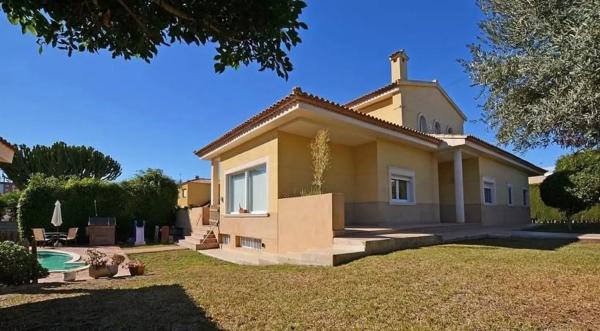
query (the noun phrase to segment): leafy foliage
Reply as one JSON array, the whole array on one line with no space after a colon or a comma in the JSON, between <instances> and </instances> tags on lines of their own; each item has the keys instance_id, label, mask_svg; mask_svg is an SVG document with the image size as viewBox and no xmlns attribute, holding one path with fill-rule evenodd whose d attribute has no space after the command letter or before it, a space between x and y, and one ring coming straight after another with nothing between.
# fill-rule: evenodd
<instances>
[{"instance_id":1,"label":"leafy foliage","mask_svg":"<svg viewBox=\"0 0 600 331\"><path fill-rule=\"evenodd\" d=\"M0 219L3 215L8 214L12 217L11 218L15 216L18 204L18 201L20 197L20 191L14 191L0 195Z\"/></svg>"},{"instance_id":2,"label":"leafy foliage","mask_svg":"<svg viewBox=\"0 0 600 331\"><path fill-rule=\"evenodd\" d=\"M325 176L327 171L330 167L331 163L330 139L328 130L323 129L318 131L310 146L312 159L313 175L313 179L312 183L314 189L310 191L313 194L321 194Z\"/></svg>"},{"instance_id":3,"label":"leafy foliage","mask_svg":"<svg viewBox=\"0 0 600 331\"><path fill-rule=\"evenodd\" d=\"M87 224L90 216L94 216L97 208L98 215L115 217L117 236L120 240L125 240L132 235L133 219L147 220L147 235L152 233L154 225L165 225L174 223L174 210L177 198L177 186L173 180L163 175L161 171L155 170L148 170L129 180L117 183L91 178L59 178L36 175L32 176L28 186L22 193L17 214L17 220L21 237L31 235L31 228L36 227L52 229L50 222L56 200L61 201L62 209L63 228L76 227L83 229ZM78 231L81 236L85 231Z\"/></svg>"},{"instance_id":4,"label":"leafy foliage","mask_svg":"<svg viewBox=\"0 0 600 331\"><path fill-rule=\"evenodd\" d=\"M124 181L121 186L129 195L130 206L134 220L146 220L146 235L148 236L153 233L155 225L173 224L175 218L174 209L176 205L178 194L178 187L176 182L172 179L164 175L163 171L159 169L148 169L139 173L131 179Z\"/></svg>"},{"instance_id":5,"label":"leafy foliage","mask_svg":"<svg viewBox=\"0 0 600 331\"><path fill-rule=\"evenodd\" d=\"M591 151L579 152L561 157L557 162L555 172L544 180L540 186L540 191L543 202L547 205L558 209L565 213L566 218L570 220L574 214L592 207L600 202L600 150L589 150Z\"/></svg>"},{"instance_id":6,"label":"leafy foliage","mask_svg":"<svg viewBox=\"0 0 600 331\"><path fill-rule=\"evenodd\" d=\"M600 146L600 53L596 50L600 49L600 0L553 1L541 0L478 0L485 17L480 26L483 34L479 44L470 46L472 57L470 62L462 61L475 84L481 87L485 101L483 105L486 120L497 132L497 139L502 143L510 143L520 150L555 143L563 147L592 148Z\"/></svg>"},{"instance_id":7,"label":"leafy foliage","mask_svg":"<svg viewBox=\"0 0 600 331\"><path fill-rule=\"evenodd\" d=\"M35 145L32 149L24 145L18 146L14 156L12 164L7 164L1 163L0 167L19 189L24 189L30 177L34 174L39 173L49 176L59 177L68 176L74 176L80 178L91 178L111 180L116 179L121 173L121 166L117 161L91 147L81 146L74 146L68 145L63 142L57 142L50 146Z\"/></svg>"},{"instance_id":8,"label":"leafy foliage","mask_svg":"<svg viewBox=\"0 0 600 331\"><path fill-rule=\"evenodd\" d=\"M24 247L10 241L0 242L0 283L7 285L16 285L29 284L35 279L46 277L48 275L48 271L39 264L35 255L30 253L27 248Z\"/></svg>"},{"instance_id":9,"label":"leafy foliage","mask_svg":"<svg viewBox=\"0 0 600 331\"><path fill-rule=\"evenodd\" d=\"M286 78L293 67L286 52L301 42L299 31L308 27L298 19L306 4L300 0L264 0L260 1L230 0L222 1L200 0L171 1L167 0L133 0L101 1L94 0L64 1L0 0L0 5L11 23L20 25L23 33L28 32L36 36L40 53L46 44L67 51L69 56L75 51L84 52L96 52L107 49L115 57L133 58L138 57L148 62L158 53L158 46L178 43L202 45L209 43L216 44L215 71L223 72L226 66L236 68L241 64L258 63L261 71L267 69L274 70L280 76Z\"/></svg>"}]
</instances>

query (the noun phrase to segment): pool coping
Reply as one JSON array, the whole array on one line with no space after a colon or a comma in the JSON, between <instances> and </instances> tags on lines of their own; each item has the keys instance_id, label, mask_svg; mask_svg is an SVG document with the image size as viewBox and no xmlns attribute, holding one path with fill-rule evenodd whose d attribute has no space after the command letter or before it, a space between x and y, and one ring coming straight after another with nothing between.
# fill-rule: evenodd
<instances>
[{"instance_id":1,"label":"pool coping","mask_svg":"<svg viewBox=\"0 0 600 331\"><path fill-rule=\"evenodd\" d=\"M71 260L65 262L65 264L68 263L74 263L79 262L80 258L81 260L81 255L80 255L76 253L66 251L54 249L39 249L36 251L41 252L53 252L65 254L71 256ZM88 266L87 264L83 266L78 268L67 270L51 270L53 271L48 270L49 273L65 273L78 272L89 268L89 264Z\"/></svg>"}]
</instances>

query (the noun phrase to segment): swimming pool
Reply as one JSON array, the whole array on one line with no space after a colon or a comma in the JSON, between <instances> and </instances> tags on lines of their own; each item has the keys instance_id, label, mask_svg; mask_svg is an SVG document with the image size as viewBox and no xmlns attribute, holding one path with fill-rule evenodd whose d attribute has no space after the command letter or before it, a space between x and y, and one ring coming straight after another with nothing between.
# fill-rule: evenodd
<instances>
[{"instance_id":1,"label":"swimming pool","mask_svg":"<svg viewBox=\"0 0 600 331\"><path fill-rule=\"evenodd\" d=\"M39 263L50 272L68 272L81 270L87 268L86 262L80 261L80 256L76 254L68 252L56 250L43 250L39 249L37 253L37 258Z\"/></svg>"}]
</instances>

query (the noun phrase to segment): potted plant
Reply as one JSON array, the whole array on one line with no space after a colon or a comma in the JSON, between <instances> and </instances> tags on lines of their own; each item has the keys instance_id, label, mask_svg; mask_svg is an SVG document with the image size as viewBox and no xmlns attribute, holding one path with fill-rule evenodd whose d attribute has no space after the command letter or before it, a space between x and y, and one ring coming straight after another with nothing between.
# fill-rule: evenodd
<instances>
[{"instance_id":1,"label":"potted plant","mask_svg":"<svg viewBox=\"0 0 600 331\"><path fill-rule=\"evenodd\" d=\"M86 252L88 256L86 260L89 266L89 276L96 279L102 277L111 277L117 274L119 265L124 262L125 258L124 255L116 254L109 258L106 254L96 249L88 249Z\"/></svg>"},{"instance_id":2,"label":"potted plant","mask_svg":"<svg viewBox=\"0 0 600 331\"><path fill-rule=\"evenodd\" d=\"M132 277L133 276L143 275L145 270L145 264L142 262L138 260L131 260L125 264L123 268L128 268L129 271Z\"/></svg>"}]
</instances>

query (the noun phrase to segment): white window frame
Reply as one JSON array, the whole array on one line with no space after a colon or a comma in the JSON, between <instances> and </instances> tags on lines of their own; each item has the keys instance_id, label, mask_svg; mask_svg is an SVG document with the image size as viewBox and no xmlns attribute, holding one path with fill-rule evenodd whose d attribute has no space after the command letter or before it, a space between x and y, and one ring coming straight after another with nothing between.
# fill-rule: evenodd
<instances>
[{"instance_id":1,"label":"white window frame","mask_svg":"<svg viewBox=\"0 0 600 331\"><path fill-rule=\"evenodd\" d=\"M513 185L510 183L508 183L507 186L507 205L510 206L514 206L514 196Z\"/></svg>"},{"instance_id":2,"label":"white window frame","mask_svg":"<svg viewBox=\"0 0 600 331\"><path fill-rule=\"evenodd\" d=\"M416 196L415 173L413 170L395 167L390 167L388 172L389 200L390 205L416 205ZM408 181L407 189L408 199L394 199L392 195L392 191L391 180L394 178Z\"/></svg>"},{"instance_id":3,"label":"white window frame","mask_svg":"<svg viewBox=\"0 0 600 331\"><path fill-rule=\"evenodd\" d=\"M521 196L522 204L524 207L528 207L530 203L529 188L525 187L522 187ZM525 192L525 196L524 194Z\"/></svg>"},{"instance_id":4,"label":"white window frame","mask_svg":"<svg viewBox=\"0 0 600 331\"><path fill-rule=\"evenodd\" d=\"M245 173L245 180L244 193L246 206L246 210L250 204L251 198L249 195L250 190L248 189L250 186L248 173L257 168L264 166L267 183L265 188L266 200L266 210L254 211L249 211L248 215L268 215L269 205L269 166L268 157L258 159L228 170L225 173L225 192L224 196L226 197L225 205L226 209L226 214L231 215L245 215L239 213L239 209L234 208L231 211L230 201L232 200L231 193L230 178L235 175L242 173Z\"/></svg>"},{"instance_id":5,"label":"white window frame","mask_svg":"<svg viewBox=\"0 0 600 331\"><path fill-rule=\"evenodd\" d=\"M261 250L262 248L262 239L250 237L242 236L240 236L239 239L240 247L243 248L248 249Z\"/></svg>"},{"instance_id":6,"label":"white window frame","mask_svg":"<svg viewBox=\"0 0 600 331\"><path fill-rule=\"evenodd\" d=\"M427 120L424 114L419 114L418 117L417 126L420 132L427 133L428 131L428 127ZM421 126L421 117L425 122L425 129L423 130Z\"/></svg>"},{"instance_id":7,"label":"white window frame","mask_svg":"<svg viewBox=\"0 0 600 331\"><path fill-rule=\"evenodd\" d=\"M482 201L484 205L495 205L497 200L496 189L497 191L495 179L490 177L483 177L482 180L481 185L481 189ZM491 202L486 202L485 199L485 185L487 184L492 184L491 196L492 200Z\"/></svg>"}]
</instances>

